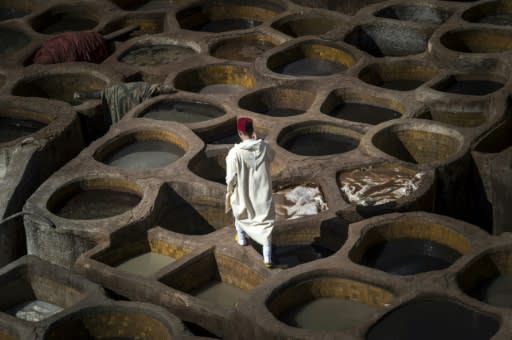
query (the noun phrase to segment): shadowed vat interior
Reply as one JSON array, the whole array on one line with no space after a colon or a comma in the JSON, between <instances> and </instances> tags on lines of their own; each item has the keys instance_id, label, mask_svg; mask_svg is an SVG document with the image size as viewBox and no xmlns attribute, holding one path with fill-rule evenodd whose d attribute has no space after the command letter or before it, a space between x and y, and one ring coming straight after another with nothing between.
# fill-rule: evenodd
<instances>
[{"instance_id":1,"label":"shadowed vat interior","mask_svg":"<svg viewBox=\"0 0 512 340\"><path fill-rule=\"evenodd\" d=\"M355 263L397 275L410 275L447 268L461 256L468 252L470 245L468 240L460 233L450 228L423 218L410 217L400 219L382 223L376 226L372 226L362 232L361 236L349 253L349 258Z\"/></svg>"},{"instance_id":2,"label":"shadowed vat interior","mask_svg":"<svg viewBox=\"0 0 512 340\"><path fill-rule=\"evenodd\" d=\"M185 99L172 99L166 98L153 103L145 108L142 112L138 114L138 117L165 121L173 121L181 123L193 123L202 122L220 117L226 114L224 110L212 104L201 101L196 101Z\"/></svg>"},{"instance_id":3,"label":"shadowed vat interior","mask_svg":"<svg viewBox=\"0 0 512 340\"><path fill-rule=\"evenodd\" d=\"M188 167L192 172L201 177L205 179L219 183L225 185L226 183L226 163L225 159L229 150L228 148L221 148L215 149L210 148L211 152L207 152L203 151L196 155L189 163Z\"/></svg>"},{"instance_id":4,"label":"shadowed vat interior","mask_svg":"<svg viewBox=\"0 0 512 340\"><path fill-rule=\"evenodd\" d=\"M399 4L397 5L392 5L384 8L376 12L374 16L380 17L405 21L409 21L430 24L441 24L447 20L451 16L452 12L450 11L435 7L431 5L417 5Z\"/></svg>"},{"instance_id":5,"label":"shadowed vat interior","mask_svg":"<svg viewBox=\"0 0 512 340\"><path fill-rule=\"evenodd\" d=\"M512 37L507 30L484 28L474 28L470 29L463 29L454 31L450 31L443 34L440 39L441 44L447 48L456 51L466 53L497 53L506 52L512 49Z\"/></svg>"},{"instance_id":6,"label":"shadowed vat interior","mask_svg":"<svg viewBox=\"0 0 512 340\"><path fill-rule=\"evenodd\" d=\"M359 144L360 135L355 131L335 125L316 122L307 122L289 126L281 131L277 139L277 143L283 148L294 154L304 156L321 156L345 153L357 148Z\"/></svg>"},{"instance_id":7,"label":"shadowed vat interior","mask_svg":"<svg viewBox=\"0 0 512 340\"><path fill-rule=\"evenodd\" d=\"M461 339L479 340L490 339L498 330L500 323L496 317L473 309L458 302L444 297L423 297L412 301L397 308L387 314L371 327L366 335L365 340L382 340L386 339L409 340L423 340L438 339L442 340Z\"/></svg>"},{"instance_id":8,"label":"shadowed vat interior","mask_svg":"<svg viewBox=\"0 0 512 340\"><path fill-rule=\"evenodd\" d=\"M273 72L286 75L297 76L327 76L344 71L355 63L354 57L348 52L334 45L331 46L319 41L310 41L308 42L303 42L276 53L269 57L267 61L267 67Z\"/></svg>"},{"instance_id":9,"label":"shadowed vat interior","mask_svg":"<svg viewBox=\"0 0 512 340\"><path fill-rule=\"evenodd\" d=\"M216 43L210 48L210 54L216 58L230 60L246 62L254 62L255 59L270 49L280 44L276 39L271 36L263 34L252 34L250 35L245 35L226 39Z\"/></svg>"},{"instance_id":10,"label":"shadowed vat interior","mask_svg":"<svg viewBox=\"0 0 512 340\"><path fill-rule=\"evenodd\" d=\"M394 62L379 64L372 64L362 69L358 76L361 80L369 84L387 89L402 91L409 91L417 88L434 77L437 73L436 69L427 65L414 61L405 61L403 62Z\"/></svg>"},{"instance_id":11,"label":"shadowed vat interior","mask_svg":"<svg viewBox=\"0 0 512 340\"><path fill-rule=\"evenodd\" d=\"M85 296L85 291L81 284L66 278L59 274L47 272L43 268L39 268L33 265L28 265L24 264L17 267L0 276L0 311L21 319L32 322L37 322L45 319L59 312L80 302Z\"/></svg>"},{"instance_id":12,"label":"shadowed vat interior","mask_svg":"<svg viewBox=\"0 0 512 340\"><path fill-rule=\"evenodd\" d=\"M400 57L422 53L427 49L427 44L430 34L428 30L413 27L409 27L399 23L381 21L357 26L350 32L346 36L344 41L366 52L375 57Z\"/></svg>"},{"instance_id":13,"label":"shadowed vat interior","mask_svg":"<svg viewBox=\"0 0 512 340\"><path fill-rule=\"evenodd\" d=\"M3 21L13 19L20 18L29 14L34 9L34 5L32 0L3 0L0 4L0 22Z\"/></svg>"},{"instance_id":14,"label":"shadowed vat interior","mask_svg":"<svg viewBox=\"0 0 512 340\"><path fill-rule=\"evenodd\" d=\"M162 0L113 0L111 1L124 10L130 11L143 10L161 9L169 5L168 1Z\"/></svg>"},{"instance_id":15,"label":"shadowed vat interior","mask_svg":"<svg viewBox=\"0 0 512 340\"><path fill-rule=\"evenodd\" d=\"M30 38L22 32L15 30L7 28L0 28L0 55L4 55L10 53L12 53L19 50L25 46L30 42Z\"/></svg>"},{"instance_id":16,"label":"shadowed vat interior","mask_svg":"<svg viewBox=\"0 0 512 340\"><path fill-rule=\"evenodd\" d=\"M106 24L104 28L100 32L101 34L106 35L123 28L132 25L139 25L138 29L125 34L115 39L123 41L140 36L162 33L164 30L164 23L165 13L141 13L137 14L128 15L122 18L116 19Z\"/></svg>"},{"instance_id":17,"label":"shadowed vat interior","mask_svg":"<svg viewBox=\"0 0 512 340\"><path fill-rule=\"evenodd\" d=\"M54 214L64 218L71 219L86 220L106 218L116 216L134 208L141 201L142 195L141 190L135 183L125 180L113 178L104 178L102 179L92 179L73 182L65 185L53 193L48 200L47 205L47 209Z\"/></svg>"},{"instance_id":18,"label":"shadowed vat interior","mask_svg":"<svg viewBox=\"0 0 512 340\"><path fill-rule=\"evenodd\" d=\"M508 117L491 130L482 138L478 141L476 145L474 150L479 153L490 154L496 154L501 152L512 146L512 135L510 132L512 129L512 120L510 116L506 116ZM509 108L507 108L507 112L508 111L512 110L509 103Z\"/></svg>"},{"instance_id":19,"label":"shadowed vat interior","mask_svg":"<svg viewBox=\"0 0 512 340\"><path fill-rule=\"evenodd\" d=\"M460 74L447 77L432 86L432 88L438 91L449 93L466 95L481 96L496 92L502 88L507 79L500 79L501 77L494 75L492 78L487 75L469 74Z\"/></svg>"},{"instance_id":20,"label":"shadowed vat interior","mask_svg":"<svg viewBox=\"0 0 512 340\"><path fill-rule=\"evenodd\" d=\"M333 117L345 120L374 125L392 119L400 118L404 109L400 102L386 98L381 98L370 95L363 92L357 92L347 89L339 89L331 92L322 104L320 110L323 113Z\"/></svg>"},{"instance_id":21,"label":"shadowed vat interior","mask_svg":"<svg viewBox=\"0 0 512 340\"><path fill-rule=\"evenodd\" d=\"M0 109L0 143L9 142L19 138L28 136L47 126L51 120L48 116L42 113L28 110L13 106Z\"/></svg>"},{"instance_id":22,"label":"shadowed vat interior","mask_svg":"<svg viewBox=\"0 0 512 340\"><path fill-rule=\"evenodd\" d=\"M182 62L190 58L198 52L194 48L176 43L166 43L165 41L155 40L154 42L150 41L141 42L137 43L124 52L118 58L119 61L129 65L142 67L143 66L154 66L170 64L178 62Z\"/></svg>"},{"instance_id":23,"label":"shadowed vat interior","mask_svg":"<svg viewBox=\"0 0 512 340\"><path fill-rule=\"evenodd\" d=\"M353 328L359 327L377 314L383 312L384 308L394 297L393 293L383 288L348 278L316 275L315 277L307 278L300 280L293 280L288 284L275 290L267 301L267 308L276 318L292 327L302 328L319 331L341 331Z\"/></svg>"},{"instance_id":24,"label":"shadowed vat interior","mask_svg":"<svg viewBox=\"0 0 512 340\"><path fill-rule=\"evenodd\" d=\"M281 32L293 37L296 37L308 35L321 35L337 27L340 23L340 18L332 16L333 17L326 16L324 12L321 14L308 14L292 15L279 20L273 23L271 27Z\"/></svg>"},{"instance_id":25,"label":"shadowed vat interior","mask_svg":"<svg viewBox=\"0 0 512 340\"><path fill-rule=\"evenodd\" d=\"M181 267L162 277L159 281L173 288L207 301L227 308L231 308L251 290L261 284L265 279L261 274L242 262L232 257L211 251L209 251L198 256Z\"/></svg>"},{"instance_id":26,"label":"shadowed vat interior","mask_svg":"<svg viewBox=\"0 0 512 340\"><path fill-rule=\"evenodd\" d=\"M260 90L252 93L241 98L238 104L242 109L274 117L284 117L297 115L305 113L310 107L315 100L316 94L314 91L303 89L283 87L273 87Z\"/></svg>"},{"instance_id":27,"label":"shadowed vat interior","mask_svg":"<svg viewBox=\"0 0 512 340\"><path fill-rule=\"evenodd\" d=\"M419 124L414 126L410 124L394 124L382 129L375 134L371 141L376 148L389 155L405 162L416 164L423 164L435 162L442 162L447 160L460 150L463 144L464 140L462 135L456 131L444 127L425 124Z\"/></svg>"},{"instance_id":28,"label":"shadowed vat interior","mask_svg":"<svg viewBox=\"0 0 512 340\"><path fill-rule=\"evenodd\" d=\"M187 142L180 137L172 133L162 130L143 130L118 136L98 149L94 154L94 158L99 161L111 166L116 167L132 169L138 169L157 168L164 167L176 161L185 154L188 147Z\"/></svg>"},{"instance_id":29,"label":"shadowed vat interior","mask_svg":"<svg viewBox=\"0 0 512 340\"><path fill-rule=\"evenodd\" d=\"M176 15L177 20L181 28L189 30L216 33L252 28L258 26L277 15L286 9L283 3L276 1L265 0L259 1L252 0L248 1L239 0L223 1L216 1L205 1L179 11Z\"/></svg>"},{"instance_id":30,"label":"shadowed vat interior","mask_svg":"<svg viewBox=\"0 0 512 340\"><path fill-rule=\"evenodd\" d=\"M54 34L72 31L79 31L93 29L98 23L99 17L96 12L92 7L80 5L77 7L66 6L57 6L50 9L32 19L31 24L33 29L39 33L48 34Z\"/></svg>"},{"instance_id":31,"label":"shadowed vat interior","mask_svg":"<svg viewBox=\"0 0 512 340\"><path fill-rule=\"evenodd\" d=\"M138 306L102 305L98 306L86 307L63 318L51 324L44 334L43 339L48 340L76 339L81 340L106 339L138 339L142 340L163 339L170 339L174 338L172 329L170 324L166 322L162 315Z\"/></svg>"},{"instance_id":32,"label":"shadowed vat interior","mask_svg":"<svg viewBox=\"0 0 512 340\"><path fill-rule=\"evenodd\" d=\"M209 65L181 72L174 78L174 84L177 89L193 92L197 92L205 94L235 94L251 88L256 85L256 79L249 68L241 66L225 64L218 64L214 65Z\"/></svg>"},{"instance_id":33,"label":"shadowed vat interior","mask_svg":"<svg viewBox=\"0 0 512 340\"><path fill-rule=\"evenodd\" d=\"M481 126L489 121L489 112L485 110L480 110L477 108L469 108L463 107L459 108L441 107L436 107L418 117L419 118L432 120L461 127L469 128Z\"/></svg>"},{"instance_id":34,"label":"shadowed vat interior","mask_svg":"<svg viewBox=\"0 0 512 340\"><path fill-rule=\"evenodd\" d=\"M489 2L474 6L467 10L462 13L462 18L468 22L489 24L496 25L504 25L508 26L512 25L512 7L509 1L505 0L495 1Z\"/></svg>"},{"instance_id":35,"label":"shadowed vat interior","mask_svg":"<svg viewBox=\"0 0 512 340\"><path fill-rule=\"evenodd\" d=\"M73 96L74 92L80 92L97 90L101 90L107 85L108 81L99 74L95 72L86 73L86 72L71 72L69 73L46 73L24 78L15 85L12 91L12 95L26 97L37 97L54 99L64 101L74 105L80 104L80 102L74 101Z\"/></svg>"},{"instance_id":36,"label":"shadowed vat interior","mask_svg":"<svg viewBox=\"0 0 512 340\"><path fill-rule=\"evenodd\" d=\"M366 6L372 4L382 1L383 0L347 0L343 1L321 0L290 0L294 3L303 6L313 8L319 8L337 11L340 12L351 15L355 14L357 11Z\"/></svg>"},{"instance_id":37,"label":"shadowed vat interior","mask_svg":"<svg viewBox=\"0 0 512 340\"><path fill-rule=\"evenodd\" d=\"M460 272L457 277L458 284L465 293L483 302L497 307L512 308L512 251L509 249L501 249L487 252L473 261Z\"/></svg>"}]
</instances>

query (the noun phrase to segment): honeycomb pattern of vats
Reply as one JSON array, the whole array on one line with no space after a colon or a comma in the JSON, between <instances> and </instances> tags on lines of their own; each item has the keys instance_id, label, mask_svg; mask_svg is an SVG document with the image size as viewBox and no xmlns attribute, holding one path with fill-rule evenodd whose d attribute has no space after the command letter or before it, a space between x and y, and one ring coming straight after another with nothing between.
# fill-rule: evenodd
<instances>
[{"instance_id":1,"label":"honeycomb pattern of vats","mask_svg":"<svg viewBox=\"0 0 512 340\"><path fill-rule=\"evenodd\" d=\"M6 109L0 110L0 185L10 188L0 194L3 217L21 209L50 219L51 225L36 216L24 217L25 234L19 220L0 232L0 254L10 248L7 263L27 252L98 282L114 297L154 304L173 312L196 334L229 338L326 338L387 339L404 319L421 335L448 339L461 330L456 322L447 325L433 317L443 310L474 322L463 333L480 338L510 338L510 310L483 296L507 281L509 236L489 236L475 225L495 234L508 230L505 190L510 169L510 12L508 1L404 1L218 0L212 1L112 0L74 1L0 0L0 101ZM235 120L242 115L254 118L258 133L277 151L271 168L279 215L273 238L276 269L263 268L259 246L239 247L235 242L231 216L224 211L225 156L236 139ZM43 41L61 32L90 29L107 36L132 23L139 28L109 41L110 55L102 64L33 65L33 56ZM171 84L178 92L152 98L130 110L120 122L110 126L100 100L74 101L73 91L99 90L113 84L133 81ZM98 323L91 337L139 336L147 330L133 329L134 333L111 334L89 315L125 307L81 307L56 320L44 337L59 337L76 323ZM325 318L312 329L298 317L327 306L360 311L353 319ZM315 192L322 204L299 206L285 194ZM31 326L0 324L0 337L22 338ZM394 246L406 252L413 263L395 263ZM23 128L4 134L4 123ZM129 318L132 306L124 313L104 318ZM430 329L446 329L445 333L428 334ZM170 338L164 331L152 336ZM425 316L433 323L419 322Z\"/></svg>"}]
</instances>

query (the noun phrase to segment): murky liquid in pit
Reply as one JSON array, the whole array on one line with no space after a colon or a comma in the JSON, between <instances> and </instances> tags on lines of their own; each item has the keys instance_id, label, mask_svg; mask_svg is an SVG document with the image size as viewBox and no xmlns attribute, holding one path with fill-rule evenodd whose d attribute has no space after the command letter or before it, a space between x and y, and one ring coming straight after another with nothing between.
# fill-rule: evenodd
<instances>
[{"instance_id":1,"label":"murky liquid in pit","mask_svg":"<svg viewBox=\"0 0 512 340\"><path fill-rule=\"evenodd\" d=\"M344 136L324 133L310 133L308 134L301 134L287 140L282 146L282 147L295 154L306 156L318 156L335 154L347 152L354 149L358 146L358 141Z\"/></svg>"},{"instance_id":2,"label":"murky liquid in pit","mask_svg":"<svg viewBox=\"0 0 512 340\"><path fill-rule=\"evenodd\" d=\"M56 15L51 18L50 24L42 29L40 32L44 34L53 34L66 32L71 31L77 31L88 30L94 28L97 24L97 22L93 20L81 17L72 16L64 15Z\"/></svg>"},{"instance_id":3,"label":"murky liquid in pit","mask_svg":"<svg viewBox=\"0 0 512 340\"><path fill-rule=\"evenodd\" d=\"M22 48L30 42L30 39L24 34L20 32L8 29L0 29L0 55L14 52Z\"/></svg>"},{"instance_id":4,"label":"murky liquid in pit","mask_svg":"<svg viewBox=\"0 0 512 340\"><path fill-rule=\"evenodd\" d=\"M220 305L227 307L232 307L247 293L243 290L233 285L222 282L212 282L191 293L193 295L197 297L214 303Z\"/></svg>"},{"instance_id":5,"label":"murky liquid in pit","mask_svg":"<svg viewBox=\"0 0 512 340\"><path fill-rule=\"evenodd\" d=\"M273 247L273 261L276 266L280 268L290 268L305 263L324 258L330 256L336 252L332 250L315 244L303 244L305 245L282 246Z\"/></svg>"},{"instance_id":6,"label":"murky liquid in pit","mask_svg":"<svg viewBox=\"0 0 512 340\"><path fill-rule=\"evenodd\" d=\"M398 118L402 115L396 111L389 109L366 104L354 103L345 103L335 107L326 114L338 118L346 120L358 122L375 125L388 120Z\"/></svg>"},{"instance_id":7,"label":"murky liquid in pit","mask_svg":"<svg viewBox=\"0 0 512 340\"><path fill-rule=\"evenodd\" d=\"M75 219L97 219L115 216L133 208L140 202L141 198L134 194L126 192L114 191L106 189L93 189L91 190L79 191L70 197L59 206L54 209L56 214L64 218Z\"/></svg>"},{"instance_id":8,"label":"murky liquid in pit","mask_svg":"<svg viewBox=\"0 0 512 340\"><path fill-rule=\"evenodd\" d=\"M176 161L184 154L184 151L178 146L172 143L158 140L142 140L124 146L107 157L103 162L111 166L123 168L138 169L163 167Z\"/></svg>"},{"instance_id":9,"label":"murky liquid in pit","mask_svg":"<svg viewBox=\"0 0 512 340\"><path fill-rule=\"evenodd\" d=\"M167 64L184 60L197 52L188 47L175 45L152 45L150 46L142 47L131 50L120 58L121 62L131 65L142 66L149 66Z\"/></svg>"},{"instance_id":10,"label":"murky liquid in pit","mask_svg":"<svg viewBox=\"0 0 512 340\"><path fill-rule=\"evenodd\" d=\"M483 17L478 20L479 23L491 24L495 25L512 26L512 13L503 13L501 14L487 15Z\"/></svg>"},{"instance_id":11,"label":"murky liquid in pit","mask_svg":"<svg viewBox=\"0 0 512 340\"><path fill-rule=\"evenodd\" d=\"M339 331L360 326L362 323L366 322L378 312L381 308L374 305L370 305L355 301L338 298L329 298L325 297L312 300L306 304L283 314L279 319L289 325L295 327L323 331Z\"/></svg>"},{"instance_id":12,"label":"murky liquid in pit","mask_svg":"<svg viewBox=\"0 0 512 340\"><path fill-rule=\"evenodd\" d=\"M275 46L275 45L267 41L263 40L235 40L223 44L214 50L213 55L218 58L223 59L241 61L249 62L253 62L256 58Z\"/></svg>"},{"instance_id":13,"label":"murky liquid in pit","mask_svg":"<svg viewBox=\"0 0 512 340\"><path fill-rule=\"evenodd\" d=\"M47 125L45 123L27 119L21 119L10 117L0 117L0 143L8 142L16 139L22 137L29 135L36 132Z\"/></svg>"},{"instance_id":14,"label":"murky liquid in pit","mask_svg":"<svg viewBox=\"0 0 512 340\"><path fill-rule=\"evenodd\" d=\"M344 65L327 59L316 57L306 57L281 66L274 71L281 74L289 75L300 76L326 76L341 72L348 68Z\"/></svg>"},{"instance_id":15,"label":"murky liquid in pit","mask_svg":"<svg viewBox=\"0 0 512 340\"><path fill-rule=\"evenodd\" d=\"M496 82L492 81L478 80L460 80L450 84L448 87L440 89L441 91L449 93L468 95L474 95L479 96L488 94L496 91L502 88L503 84Z\"/></svg>"},{"instance_id":16,"label":"murky liquid in pit","mask_svg":"<svg viewBox=\"0 0 512 340\"><path fill-rule=\"evenodd\" d=\"M168 265L174 262L176 259L172 257L153 252L149 252L132 258L118 265L116 268L124 271L143 276L149 276L155 273L159 270Z\"/></svg>"},{"instance_id":17,"label":"murky liquid in pit","mask_svg":"<svg viewBox=\"0 0 512 340\"><path fill-rule=\"evenodd\" d=\"M17 317L17 318L32 322L38 322L47 318L63 310L63 308L59 306L43 301L38 300L32 300L34 301L25 302L21 304L17 305L6 311L9 314Z\"/></svg>"},{"instance_id":18,"label":"murky liquid in pit","mask_svg":"<svg viewBox=\"0 0 512 340\"><path fill-rule=\"evenodd\" d=\"M30 13L31 12L27 11L17 8L12 8L0 7L0 21L2 21L17 18L22 17Z\"/></svg>"},{"instance_id":19,"label":"murky liquid in pit","mask_svg":"<svg viewBox=\"0 0 512 340\"><path fill-rule=\"evenodd\" d=\"M485 282L480 285L472 294L478 299L492 305L500 307L512 308L512 273L506 273Z\"/></svg>"},{"instance_id":20,"label":"murky liquid in pit","mask_svg":"<svg viewBox=\"0 0 512 340\"><path fill-rule=\"evenodd\" d=\"M204 32L220 33L235 30L252 28L261 24L261 22L259 21L240 18L232 18L234 19L229 19L210 21L201 26L195 29Z\"/></svg>"},{"instance_id":21,"label":"murky liquid in pit","mask_svg":"<svg viewBox=\"0 0 512 340\"><path fill-rule=\"evenodd\" d=\"M178 102L164 102L153 105L147 112L143 114L143 117L157 120L172 121L183 123L191 123L200 122L216 118L225 114L224 111L212 105L198 102Z\"/></svg>"},{"instance_id":22,"label":"murky liquid in pit","mask_svg":"<svg viewBox=\"0 0 512 340\"><path fill-rule=\"evenodd\" d=\"M406 91L413 90L420 86L424 83L424 81L418 80L413 80L397 79L395 80L390 80L384 81L381 83L376 86L378 86L389 89L401 91Z\"/></svg>"},{"instance_id":23,"label":"murky liquid in pit","mask_svg":"<svg viewBox=\"0 0 512 340\"><path fill-rule=\"evenodd\" d=\"M236 94L244 91L248 89L243 86L238 84L210 84L212 85L207 85L199 89L199 93L206 94Z\"/></svg>"}]
</instances>

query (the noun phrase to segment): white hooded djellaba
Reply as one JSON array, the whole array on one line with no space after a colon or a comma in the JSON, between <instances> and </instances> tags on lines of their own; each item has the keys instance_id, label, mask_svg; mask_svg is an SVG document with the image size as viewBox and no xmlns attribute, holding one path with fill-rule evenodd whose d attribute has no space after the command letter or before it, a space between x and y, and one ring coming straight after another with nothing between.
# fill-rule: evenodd
<instances>
[{"instance_id":1,"label":"white hooded djellaba","mask_svg":"<svg viewBox=\"0 0 512 340\"><path fill-rule=\"evenodd\" d=\"M226 181L227 185L226 210L232 209L235 220L239 227L253 240L264 246L270 246L272 230L274 225L275 217L274 203L272 196L272 186L269 165L275 154L267 142L260 139L250 139L234 145L226 157Z\"/></svg>"}]
</instances>

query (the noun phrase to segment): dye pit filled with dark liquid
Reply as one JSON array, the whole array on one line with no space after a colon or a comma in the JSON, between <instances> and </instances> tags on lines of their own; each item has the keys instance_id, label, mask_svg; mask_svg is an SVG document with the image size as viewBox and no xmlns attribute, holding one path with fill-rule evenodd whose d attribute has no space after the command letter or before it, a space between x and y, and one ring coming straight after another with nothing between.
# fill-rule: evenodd
<instances>
[{"instance_id":1,"label":"dye pit filled with dark liquid","mask_svg":"<svg viewBox=\"0 0 512 340\"><path fill-rule=\"evenodd\" d=\"M40 32L46 34L53 34L66 32L71 31L77 31L88 30L94 28L97 24L97 22L93 20L81 17L73 16L61 15L57 15L52 18L51 23L47 26L43 28Z\"/></svg>"},{"instance_id":2,"label":"dye pit filled with dark liquid","mask_svg":"<svg viewBox=\"0 0 512 340\"><path fill-rule=\"evenodd\" d=\"M13 52L18 50L22 48L30 42L30 39L24 34L20 32L8 29L0 29L0 55Z\"/></svg>"},{"instance_id":3,"label":"dye pit filled with dark liquid","mask_svg":"<svg viewBox=\"0 0 512 340\"><path fill-rule=\"evenodd\" d=\"M511 26L512 26L512 13L503 13L501 14L487 15L482 17L477 21L480 23L496 25Z\"/></svg>"},{"instance_id":4,"label":"dye pit filled with dark liquid","mask_svg":"<svg viewBox=\"0 0 512 340\"><path fill-rule=\"evenodd\" d=\"M291 268L298 265L309 262L328 257L334 254L336 250L333 250L317 244L300 244L302 245L278 246L273 246L272 260L276 267L284 269L287 268ZM256 247L259 252L261 253L261 247Z\"/></svg>"},{"instance_id":5,"label":"dye pit filled with dark liquid","mask_svg":"<svg viewBox=\"0 0 512 340\"><path fill-rule=\"evenodd\" d=\"M482 96L496 91L502 88L503 84L496 82L492 81L478 80L460 80L449 84L448 86L438 89L443 92L458 94Z\"/></svg>"},{"instance_id":6,"label":"dye pit filled with dark liquid","mask_svg":"<svg viewBox=\"0 0 512 340\"><path fill-rule=\"evenodd\" d=\"M233 18L231 19L227 19L210 21L196 28L196 30L204 32L220 33L235 30L252 28L257 26L262 23L259 21L240 18Z\"/></svg>"},{"instance_id":7,"label":"dye pit filled with dark liquid","mask_svg":"<svg viewBox=\"0 0 512 340\"><path fill-rule=\"evenodd\" d=\"M281 66L274 71L281 74L297 76L326 76L341 72L347 69L345 65L326 59L321 58L317 57L306 57Z\"/></svg>"},{"instance_id":8,"label":"dye pit filled with dark liquid","mask_svg":"<svg viewBox=\"0 0 512 340\"><path fill-rule=\"evenodd\" d=\"M54 209L54 213L61 217L71 219L84 219L82 220L107 218L121 214L133 208L140 202L141 198L133 193L109 190L107 189L91 189L77 192L71 196Z\"/></svg>"},{"instance_id":9,"label":"dye pit filled with dark liquid","mask_svg":"<svg viewBox=\"0 0 512 340\"><path fill-rule=\"evenodd\" d=\"M196 53L192 48L175 45L152 45L150 46L142 47L131 50L125 54L120 59L121 62L131 65L140 66L147 66L167 64L184 60Z\"/></svg>"},{"instance_id":10,"label":"dye pit filled with dark liquid","mask_svg":"<svg viewBox=\"0 0 512 340\"><path fill-rule=\"evenodd\" d=\"M30 13L31 12L20 9L16 8L12 8L0 7L0 21L2 21L17 18L22 17Z\"/></svg>"},{"instance_id":11,"label":"dye pit filled with dark liquid","mask_svg":"<svg viewBox=\"0 0 512 340\"><path fill-rule=\"evenodd\" d=\"M204 286L190 293L197 297L214 303L215 304L230 308L234 306L245 294L245 291L233 285L219 281L214 281L216 282L211 282Z\"/></svg>"},{"instance_id":12,"label":"dye pit filled with dark liquid","mask_svg":"<svg viewBox=\"0 0 512 340\"><path fill-rule=\"evenodd\" d=\"M174 162L182 156L185 152L178 146L168 142L157 140L143 140L126 145L109 155L103 162L111 166L123 168L138 169L162 167Z\"/></svg>"},{"instance_id":13,"label":"dye pit filled with dark liquid","mask_svg":"<svg viewBox=\"0 0 512 340\"><path fill-rule=\"evenodd\" d=\"M388 89L396 90L401 91L406 91L413 90L417 88L423 84L424 82L420 80L411 80L395 79L397 80L393 80L383 81L377 85L379 86Z\"/></svg>"},{"instance_id":14,"label":"dye pit filled with dark liquid","mask_svg":"<svg viewBox=\"0 0 512 340\"><path fill-rule=\"evenodd\" d=\"M386 241L373 246L364 255L362 261L363 265L381 270L396 275L410 275L447 268L461 256L459 252L447 246L431 240L408 238L400 238Z\"/></svg>"},{"instance_id":15,"label":"dye pit filled with dark liquid","mask_svg":"<svg viewBox=\"0 0 512 340\"><path fill-rule=\"evenodd\" d=\"M344 103L333 108L333 109L326 113L331 116L342 119L352 121L375 125L388 120L399 118L402 115L396 111L389 109L366 104L354 103Z\"/></svg>"},{"instance_id":16,"label":"dye pit filled with dark liquid","mask_svg":"<svg viewBox=\"0 0 512 340\"><path fill-rule=\"evenodd\" d=\"M214 50L213 55L218 58L222 59L242 61L249 62L253 62L256 58L264 53L268 50L274 47L274 44L264 40L232 40L234 41L227 42L221 45Z\"/></svg>"},{"instance_id":17,"label":"dye pit filled with dark liquid","mask_svg":"<svg viewBox=\"0 0 512 340\"><path fill-rule=\"evenodd\" d=\"M181 123L191 123L200 122L216 118L225 114L224 111L212 105L196 102L182 102L179 101L175 102L164 102L153 105L147 112L143 114L143 117L158 120L169 121L173 121Z\"/></svg>"},{"instance_id":18,"label":"dye pit filled with dark liquid","mask_svg":"<svg viewBox=\"0 0 512 340\"><path fill-rule=\"evenodd\" d=\"M38 131L42 128L46 126L46 124L41 122L25 119L21 119L10 117L0 117L0 143L9 142L18 138L27 136Z\"/></svg>"},{"instance_id":19,"label":"dye pit filled with dark liquid","mask_svg":"<svg viewBox=\"0 0 512 340\"><path fill-rule=\"evenodd\" d=\"M292 137L282 144L282 147L295 154L306 156L318 156L335 154L347 152L354 149L358 146L358 142L356 140L340 135L321 133L310 133L306 134L302 134Z\"/></svg>"},{"instance_id":20,"label":"dye pit filled with dark liquid","mask_svg":"<svg viewBox=\"0 0 512 340\"><path fill-rule=\"evenodd\" d=\"M499 276L485 281L478 286L471 294L474 297L488 304L493 305L499 307L512 308L512 273L505 273Z\"/></svg>"}]
</instances>

